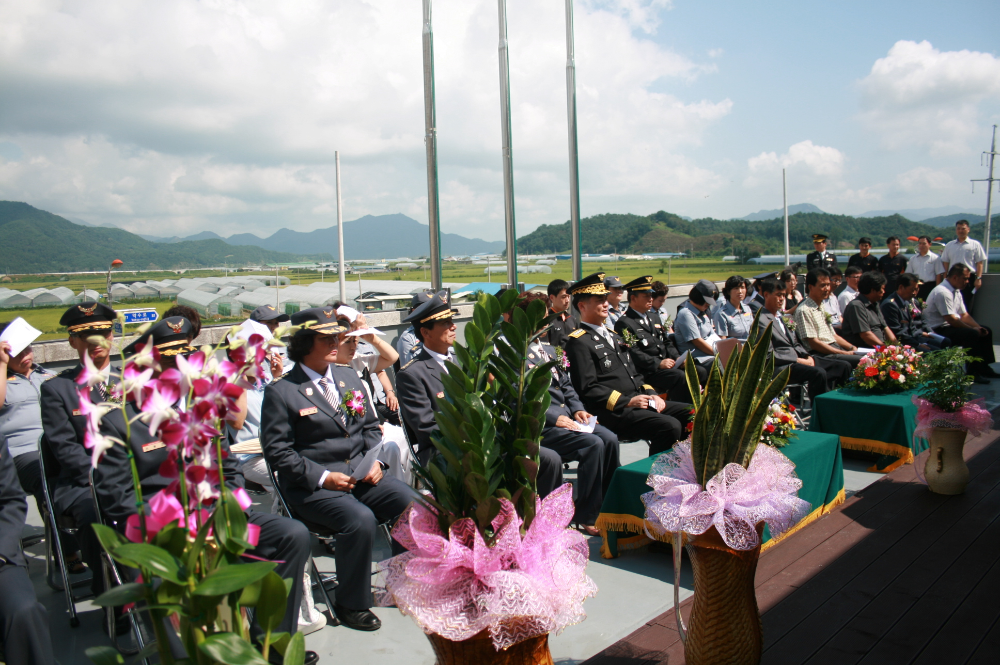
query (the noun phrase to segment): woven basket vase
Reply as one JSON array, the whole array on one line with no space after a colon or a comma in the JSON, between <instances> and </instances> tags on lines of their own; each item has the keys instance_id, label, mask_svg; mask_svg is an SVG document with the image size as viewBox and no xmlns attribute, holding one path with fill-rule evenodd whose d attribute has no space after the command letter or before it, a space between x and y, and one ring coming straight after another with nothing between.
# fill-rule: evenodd
<instances>
[{"instance_id":1,"label":"woven basket vase","mask_svg":"<svg viewBox=\"0 0 1000 665\"><path fill-rule=\"evenodd\" d=\"M549 648L547 634L524 640L502 651L496 651L488 632L484 630L469 639L461 641L452 641L435 634L427 635L437 657L436 665L465 665L469 664L498 665L554 665Z\"/></svg>"},{"instance_id":2,"label":"woven basket vase","mask_svg":"<svg viewBox=\"0 0 1000 665\"><path fill-rule=\"evenodd\" d=\"M692 565L694 577L694 599L685 646L685 661L687 665L755 665L760 662L762 649L762 629L754 588L755 573L760 552L760 545L750 551L739 551L728 547L714 526L705 533L694 537L686 546ZM762 535L763 523L757 526L758 535Z\"/></svg>"}]
</instances>

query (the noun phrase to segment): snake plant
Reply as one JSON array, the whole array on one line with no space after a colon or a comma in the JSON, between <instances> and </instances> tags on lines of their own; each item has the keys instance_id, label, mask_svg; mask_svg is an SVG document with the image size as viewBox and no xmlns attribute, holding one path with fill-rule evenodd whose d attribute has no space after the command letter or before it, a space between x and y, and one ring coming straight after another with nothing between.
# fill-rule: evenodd
<instances>
[{"instance_id":1,"label":"snake plant","mask_svg":"<svg viewBox=\"0 0 1000 665\"><path fill-rule=\"evenodd\" d=\"M723 370L718 355L713 362L703 391L700 387L694 362L685 362L685 373L695 409L694 423L691 438L691 450L698 481L703 487L728 464L735 463L747 468L761 438L762 431L771 401L784 391L790 372L790 367L786 367L773 378L774 364L770 351L773 322L761 333L757 327L761 309L755 317L750 335L745 344L733 353Z\"/></svg>"}]
</instances>

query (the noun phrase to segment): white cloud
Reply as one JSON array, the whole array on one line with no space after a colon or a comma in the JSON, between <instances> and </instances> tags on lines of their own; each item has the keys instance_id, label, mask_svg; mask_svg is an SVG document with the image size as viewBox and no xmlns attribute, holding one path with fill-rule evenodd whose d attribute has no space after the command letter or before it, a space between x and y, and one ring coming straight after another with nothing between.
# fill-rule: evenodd
<instances>
[{"instance_id":1,"label":"white cloud","mask_svg":"<svg viewBox=\"0 0 1000 665\"><path fill-rule=\"evenodd\" d=\"M758 185L765 179L769 179L783 168L794 170L797 174L826 180L839 178L843 173L846 157L840 150L832 147L815 145L810 139L791 145L787 152L780 156L774 152L764 152L747 160L749 173L744 184L749 187Z\"/></svg>"},{"instance_id":2,"label":"white cloud","mask_svg":"<svg viewBox=\"0 0 1000 665\"><path fill-rule=\"evenodd\" d=\"M91 221L110 221L158 235L201 231L271 233L282 225L307 230L334 223L334 150L341 150L345 218L401 211L426 221L420 3L409 0L305 0L293 3L223 0L111 4L56 0L0 4L0 83L6 98L0 120L0 196ZM716 71L715 65L691 61L647 39L668 0L595 0L577 4L576 25L581 172L586 210L622 209L638 202L645 213L666 195L697 198L719 186L719 177L684 154L733 108L731 100L690 100L662 92ZM434 25L443 229L492 239L503 237L496 9L494 0L436 0ZM568 217L564 4L511 0L508 8L518 232Z\"/></svg>"},{"instance_id":3,"label":"white cloud","mask_svg":"<svg viewBox=\"0 0 1000 665\"><path fill-rule=\"evenodd\" d=\"M982 138L981 107L985 101L1000 101L1000 59L991 54L966 50L956 51L940 51L927 41L917 42L901 40L895 43L885 57L876 60L868 76L860 81L862 119L870 128L879 133L883 144L893 149L913 144L926 147L934 154L967 152L972 138Z\"/></svg>"}]
</instances>

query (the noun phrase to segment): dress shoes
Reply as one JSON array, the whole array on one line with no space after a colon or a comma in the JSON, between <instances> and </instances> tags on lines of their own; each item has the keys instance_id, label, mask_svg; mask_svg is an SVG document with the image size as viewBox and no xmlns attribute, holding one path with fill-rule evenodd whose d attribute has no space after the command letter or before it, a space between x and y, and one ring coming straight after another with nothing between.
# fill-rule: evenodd
<instances>
[{"instance_id":1,"label":"dress shoes","mask_svg":"<svg viewBox=\"0 0 1000 665\"><path fill-rule=\"evenodd\" d=\"M268 662L274 665L283 665L284 661L283 655L276 649L272 647L269 651L268 658ZM305 650L303 664L306 665L315 665L319 660L318 654L313 651Z\"/></svg>"},{"instance_id":2,"label":"dress shoes","mask_svg":"<svg viewBox=\"0 0 1000 665\"><path fill-rule=\"evenodd\" d=\"M334 612L339 621L344 625L357 630L366 631L373 631L377 630L381 627L381 623L377 616L373 614L370 610L353 610L342 607L338 604L334 604Z\"/></svg>"}]
</instances>

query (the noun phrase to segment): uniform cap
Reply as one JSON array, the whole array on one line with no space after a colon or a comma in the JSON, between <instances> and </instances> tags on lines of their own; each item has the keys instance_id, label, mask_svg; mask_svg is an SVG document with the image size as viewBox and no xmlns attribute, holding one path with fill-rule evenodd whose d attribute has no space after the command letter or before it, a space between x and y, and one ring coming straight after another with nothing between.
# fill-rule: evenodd
<instances>
[{"instance_id":1,"label":"uniform cap","mask_svg":"<svg viewBox=\"0 0 1000 665\"><path fill-rule=\"evenodd\" d=\"M457 309L452 308L447 299L447 291L442 291L431 296L427 302L421 305L405 318L404 322L414 323L418 325L430 321L443 320L453 318L454 315L458 313Z\"/></svg>"},{"instance_id":2,"label":"uniform cap","mask_svg":"<svg viewBox=\"0 0 1000 665\"><path fill-rule=\"evenodd\" d=\"M594 273L578 281L569 288L570 295L606 295L608 291L605 278L605 273Z\"/></svg>"},{"instance_id":3,"label":"uniform cap","mask_svg":"<svg viewBox=\"0 0 1000 665\"><path fill-rule=\"evenodd\" d=\"M279 310L275 306L267 305L261 305L253 310L249 318L254 321L259 322L274 320L281 322L289 321L291 316Z\"/></svg>"},{"instance_id":4,"label":"uniform cap","mask_svg":"<svg viewBox=\"0 0 1000 665\"><path fill-rule=\"evenodd\" d=\"M689 294L690 299L698 304L707 304L710 306L714 306L719 295L718 289L714 283L704 279L701 279L694 285Z\"/></svg>"},{"instance_id":5,"label":"uniform cap","mask_svg":"<svg viewBox=\"0 0 1000 665\"><path fill-rule=\"evenodd\" d=\"M118 314L110 307L102 303L91 301L86 301L71 307L65 311L59 322L61 326L65 326L70 334L78 335L85 332L110 330Z\"/></svg>"},{"instance_id":6,"label":"uniform cap","mask_svg":"<svg viewBox=\"0 0 1000 665\"><path fill-rule=\"evenodd\" d=\"M646 275L633 280L623 286L625 289L631 292L650 291L653 289L652 282L652 275Z\"/></svg>"},{"instance_id":7,"label":"uniform cap","mask_svg":"<svg viewBox=\"0 0 1000 665\"><path fill-rule=\"evenodd\" d=\"M179 316L164 318L156 323L143 334L123 349L123 356L135 354L139 347L151 342L162 356L186 355L192 353L197 349L190 344L190 338L193 332L193 326L187 318Z\"/></svg>"},{"instance_id":8,"label":"uniform cap","mask_svg":"<svg viewBox=\"0 0 1000 665\"><path fill-rule=\"evenodd\" d=\"M412 311L429 301L433 294L425 292L421 292L413 295L410 304L410 310Z\"/></svg>"},{"instance_id":9,"label":"uniform cap","mask_svg":"<svg viewBox=\"0 0 1000 665\"><path fill-rule=\"evenodd\" d=\"M823 234L813 234L812 236L812 240L814 243L828 240L828 236L827 236Z\"/></svg>"},{"instance_id":10,"label":"uniform cap","mask_svg":"<svg viewBox=\"0 0 1000 665\"><path fill-rule=\"evenodd\" d=\"M623 285L616 276L608 276L604 278L604 285L607 289L616 288L623 288Z\"/></svg>"},{"instance_id":11,"label":"uniform cap","mask_svg":"<svg viewBox=\"0 0 1000 665\"><path fill-rule=\"evenodd\" d=\"M336 310L332 306L310 308L296 312L290 317L290 321L293 326L305 326L296 331L295 335L310 334L337 334L347 331L348 328L338 323Z\"/></svg>"}]
</instances>

